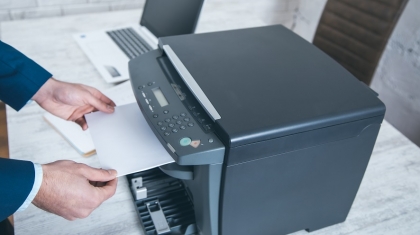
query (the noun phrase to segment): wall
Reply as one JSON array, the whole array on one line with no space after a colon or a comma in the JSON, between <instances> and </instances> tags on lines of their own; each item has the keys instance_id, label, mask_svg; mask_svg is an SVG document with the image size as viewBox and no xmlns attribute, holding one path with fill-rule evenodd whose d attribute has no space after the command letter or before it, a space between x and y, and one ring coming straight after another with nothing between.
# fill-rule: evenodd
<instances>
[{"instance_id":1,"label":"wall","mask_svg":"<svg viewBox=\"0 0 420 235\"><path fill-rule=\"evenodd\" d=\"M293 31L308 41L312 42L319 21L323 11L325 5L328 0L300 0L296 8L294 9L293 24L291 28Z\"/></svg>"},{"instance_id":2,"label":"wall","mask_svg":"<svg viewBox=\"0 0 420 235\"><path fill-rule=\"evenodd\" d=\"M32 18L49 17L96 12L112 11L117 10L138 8L142 7L145 0L0 0L0 21L16 20Z\"/></svg>"},{"instance_id":3,"label":"wall","mask_svg":"<svg viewBox=\"0 0 420 235\"><path fill-rule=\"evenodd\" d=\"M420 9L420 0L410 0L395 27L381 58L372 81L371 88L375 90L379 94L379 98L384 102L387 108L385 119L416 144L420 147L420 14L418 13ZM324 7L327 0L300 0L299 6L295 11L294 20L292 28L295 32L307 40L312 42L318 23Z\"/></svg>"},{"instance_id":4,"label":"wall","mask_svg":"<svg viewBox=\"0 0 420 235\"><path fill-rule=\"evenodd\" d=\"M0 21L15 20L34 18L61 16L67 15L97 12L111 11L127 9L141 8L146 0L0 0ZM206 0L206 4L215 5L221 5L224 7L229 7L234 11L236 7L242 9L247 6L250 14L259 14L266 21L270 23L277 23L287 21L291 22L293 14L293 9L299 4L299 0L260 0L256 1L252 0ZM266 12L277 13L277 15L269 14L263 14Z\"/></svg>"},{"instance_id":5,"label":"wall","mask_svg":"<svg viewBox=\"0 0 420 235\"><path fill-rule=\"evenodd\" d=\"M420 0L410 0L407 5L396 26L393 33L390 38L379 64L373 79L371 86L378 93L380 98L385 104L387 108L385 119L420 147L420 16L419 12L420 8Z\"/></svg>"}]
</instances>

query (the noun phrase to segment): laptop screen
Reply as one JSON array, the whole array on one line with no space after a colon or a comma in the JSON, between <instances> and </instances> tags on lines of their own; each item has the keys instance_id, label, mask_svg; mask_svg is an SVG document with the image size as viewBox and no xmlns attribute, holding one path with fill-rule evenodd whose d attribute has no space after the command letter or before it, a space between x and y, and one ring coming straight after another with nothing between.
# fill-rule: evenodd
<instances>
[{"instance_id":1,"label":"laptop screen","mask_svg":"<svg viewBox=\"0 0 420 235\"><path fill-rule=\"evenodd\" d=\"M204 0L148 0L146 2L140 24L145 27L154 34L157 38L167 36L186 34L194 33L197 22Z\"/></svg>"}]
</instances>

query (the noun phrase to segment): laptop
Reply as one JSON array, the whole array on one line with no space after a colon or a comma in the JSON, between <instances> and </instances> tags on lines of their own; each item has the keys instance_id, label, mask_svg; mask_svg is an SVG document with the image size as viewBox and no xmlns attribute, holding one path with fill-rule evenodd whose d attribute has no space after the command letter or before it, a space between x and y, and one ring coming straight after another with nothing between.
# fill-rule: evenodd
<instances>
[{"instance_id":1,"label":"laptop","mask_svg":"<svg viewBox=\"0 0 420 235\"><path fill-rule=\"evenodd\" d=\"M194 33L196 28L203 4L205 0L146 0L142 16L139 24L128 25L122 28L102 30L72 35L81 48L91 61L105 80L109 83L115 83L127 80L129 79L128 64L129 60L158 47L158 38L168 36Z\"/></svg>"}]
</instances>

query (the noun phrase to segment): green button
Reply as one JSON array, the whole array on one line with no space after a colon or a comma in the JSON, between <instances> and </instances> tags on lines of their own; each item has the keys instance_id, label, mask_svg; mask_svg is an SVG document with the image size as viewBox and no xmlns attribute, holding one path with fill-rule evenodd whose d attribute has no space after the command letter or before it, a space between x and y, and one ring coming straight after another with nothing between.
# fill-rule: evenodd
<instances>
[{"instance_id":1,"label":"green button","mask_svg":"<svg viewBox=\"0 0 420 235\"><path fill-rule=\"evenodd\" d=\"M180 140L180 145L182 146L186 146L190 145L191 141L191 139L187 137L185 137Z\"/></svg>"}]
</instances>

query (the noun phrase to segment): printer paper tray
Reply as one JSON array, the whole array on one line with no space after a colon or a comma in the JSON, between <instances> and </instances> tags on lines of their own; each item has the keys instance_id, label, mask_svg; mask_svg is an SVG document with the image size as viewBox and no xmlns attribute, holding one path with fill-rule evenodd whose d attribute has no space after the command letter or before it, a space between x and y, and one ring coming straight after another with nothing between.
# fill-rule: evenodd
<instances>
[{"instance_id":1,"label":"printer paper tray","mask_svg":"<svg viewBox=\"0 0 420 235\"><path fill-rule=\"evenodd\" d=\"M158 234L149 212L147 208L146 204L151 202L158 201L159 202L171 231L163 234L178 235L193 235L198 234L195 225L195 216L193 204L182 181L171 177L162 172L159 168L155 168L145 171L131 174L126 176L131 188L132 184L132 179L141 177L143 182L143 187L147 187L147 198L136 200L136 196L132 194L137 213L143 226L146 235L154 235Z\"/></svg>"}]
</instances>

